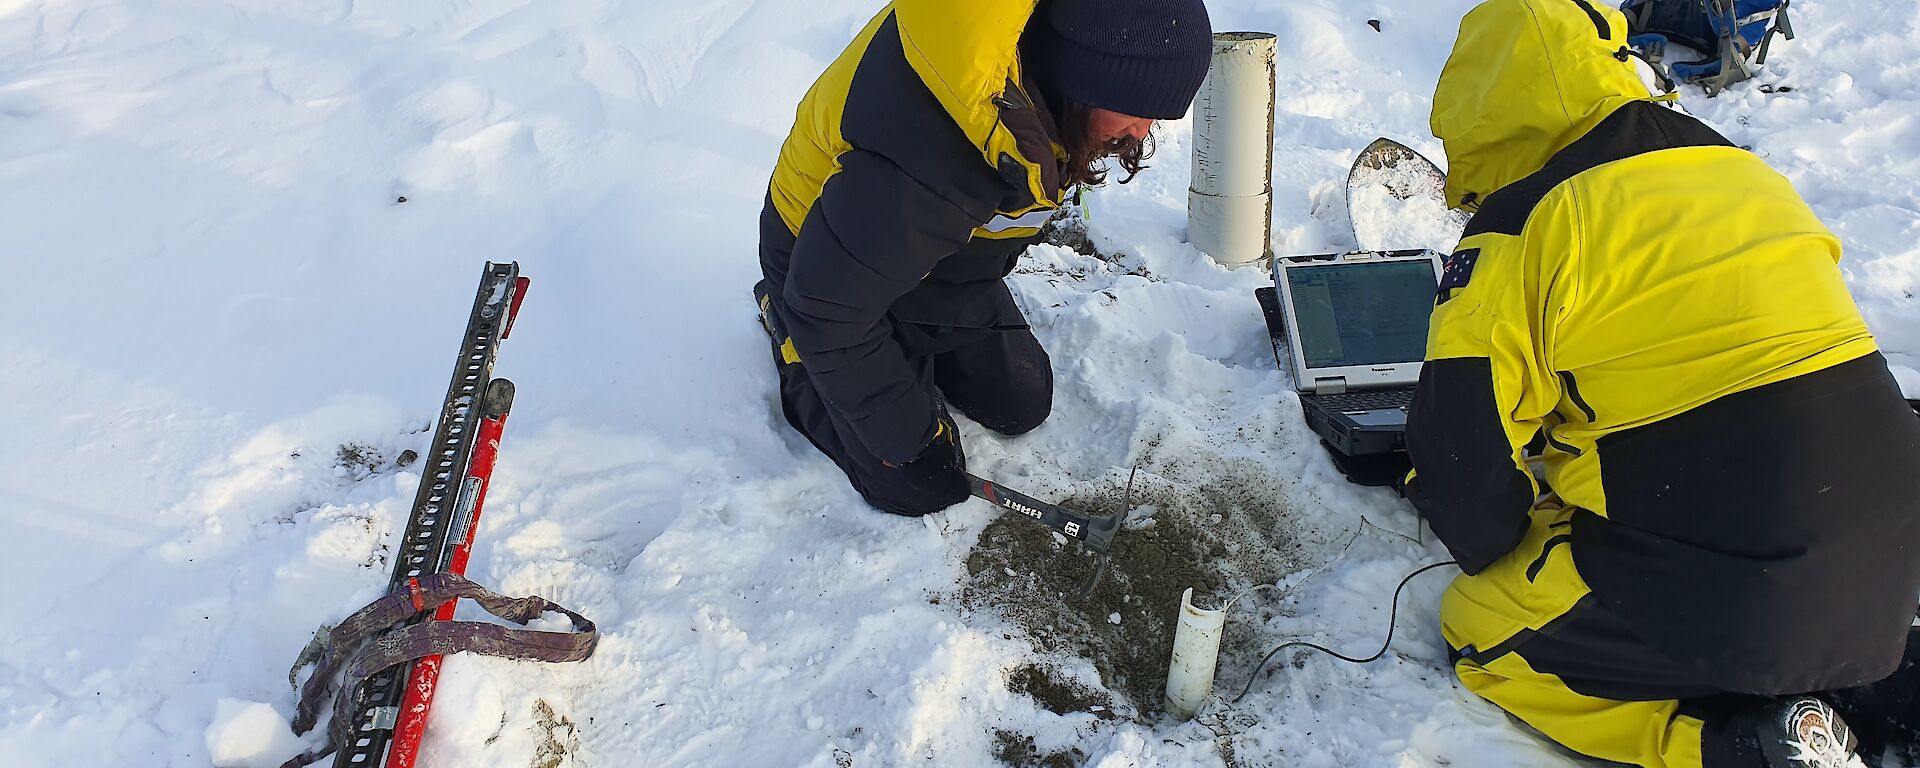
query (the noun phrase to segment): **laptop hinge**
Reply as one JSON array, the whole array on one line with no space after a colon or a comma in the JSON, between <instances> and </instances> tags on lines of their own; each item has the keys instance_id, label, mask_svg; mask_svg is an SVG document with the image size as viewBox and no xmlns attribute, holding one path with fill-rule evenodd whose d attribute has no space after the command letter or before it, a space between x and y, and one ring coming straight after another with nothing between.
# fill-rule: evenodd
<instances>
[{"instance_id":1,"label":"laptop hinge","mask_svg":"<svg viewBox=\"0 0 1920 768\"><path fill-rule=\"evenodd\" d=\"M1327 377L1325 378L1315 378L1312 390L1313 394L1326 395L1344 393L1347 389L1345 377Z\"/></svg>"}]
</instances>

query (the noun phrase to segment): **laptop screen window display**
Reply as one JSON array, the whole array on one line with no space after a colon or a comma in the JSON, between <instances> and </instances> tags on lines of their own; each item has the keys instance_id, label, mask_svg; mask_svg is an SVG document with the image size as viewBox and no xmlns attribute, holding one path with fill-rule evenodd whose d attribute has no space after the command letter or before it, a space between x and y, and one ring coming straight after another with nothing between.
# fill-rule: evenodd
<instances>
[{"instance_id":1,"label":"laptop screen window display","mask_svg":"<svg viewBox=\"0 0 1920 768\"><path fill-rule=\"evenodd\" d=\"M1298 327L1298 338L1306 369L1405 363L1424 359L1429 317L1434 300L1436 281L1430 260L1300 266L1285 270Z\"/></svg>"}]
</instances>

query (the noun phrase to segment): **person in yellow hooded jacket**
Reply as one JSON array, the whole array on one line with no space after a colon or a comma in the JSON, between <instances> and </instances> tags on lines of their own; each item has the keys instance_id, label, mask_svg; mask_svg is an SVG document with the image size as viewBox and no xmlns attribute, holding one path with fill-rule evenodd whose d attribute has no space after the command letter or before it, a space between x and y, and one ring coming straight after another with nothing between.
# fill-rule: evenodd
<instances>
[{"instance_id":1,"label":"person in yellow hooded jacket","mask_svg":"<svg viewBox=\"0 0 1920 768\"><path fill-rule=\"evenodd\" d=\"M1435 92L1431 128L1447 149L1449 202L1474 212L1457 250L1446 259L1406 438L1413 469L1403 490L1465 571L1444 594L1440 621L1463 685L1564 746L1584 755L1647 768L1737 768L1858 765L1856 739L1870 752L1915 736L1920 634L1912 628L1920 585L1920 421L1905 403L1836 266L1842 247L1781 175L1701 122L1651 96L1629 56L1624 16L1595 0L1489 0L1468 13ZM1533 443L1545 484L1530 467Z\"/></svg>"},{"instance_id":2,"label":"person in yellow hooded jacket","mask_svg":"<svg viewBox=\"0 0 1920 768\"><path fill-rule=\"evenodd\" d=\"M773 339L783 410L788 422L838 465L869 504L903 516L928 514L964 500L969 491L957 426L946 409L949 403L985 427L1010 436L1035 429L1051 411L1052 377L1049 358L1026 324L1004 280L1070 186L1103 182L1109 156L1132 178L1150 151L1151 122L1183 116L1204 78L1211 52L1211 30L1202 0L897 0L872 19L806 94L773 173L760 221L762 281L754 288L762 319Z\"/></svg>"}]
</instances>

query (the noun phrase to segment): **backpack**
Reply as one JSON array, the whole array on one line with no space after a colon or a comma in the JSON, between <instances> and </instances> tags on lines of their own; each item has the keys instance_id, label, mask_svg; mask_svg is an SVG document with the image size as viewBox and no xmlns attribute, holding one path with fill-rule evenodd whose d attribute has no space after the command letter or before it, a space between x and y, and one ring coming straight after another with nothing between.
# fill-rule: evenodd
<instances>
[{"instance_id":1,"label":"backpack","mask_svg":"<svg viewBox=\"0 0 1920 768\"><path fill-rule=\"evenodd\" d=\"M1626 0L1620 8L1628 20L1629 44L1645 53L1648 60L1658 69L1668 43L1677 43L1706 55L1706 59L1668 64L1667 68L1674 80L1701 84L1711 97L1732 84L1751 78L1753 66L1764 64L1773 35L1780 34L1790 41L1795 36L1786 11L1791 0Z\"/></svg>"}]
</instances>

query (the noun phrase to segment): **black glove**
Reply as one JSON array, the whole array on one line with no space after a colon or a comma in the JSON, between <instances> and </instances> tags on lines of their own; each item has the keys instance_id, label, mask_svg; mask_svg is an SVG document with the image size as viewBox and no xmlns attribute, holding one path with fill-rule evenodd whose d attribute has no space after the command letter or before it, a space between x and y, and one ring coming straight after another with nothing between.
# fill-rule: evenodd
<instances>
[{"instance_id":1,"label":"black glove","mask_svg":"<svg viewBox=\"0 0 1920 768\"><path fill-rule=\"evenodd\" d=\"M903 464L883 463L903 474L927 504L943 508L964 501L969 495L965 458L960 442L957 426L942 404L937 406L935 435L914 458Z\"/></svg>"},{"instance_id":2,"label":"black glove","mask_svg":"<svg viewBox=\"0 0 1920 768\"><path fill-rule=\"evenodd\" d=\"M1390 453L1364 456L1346 456L1323 441L1322 445L1328 452L1336 467L1351 483L1364 486L1383 486L1388 487L1404 495L1401 485L1412 465L1407 453L1398 451Z\"/></svg>"}]
</instances>

